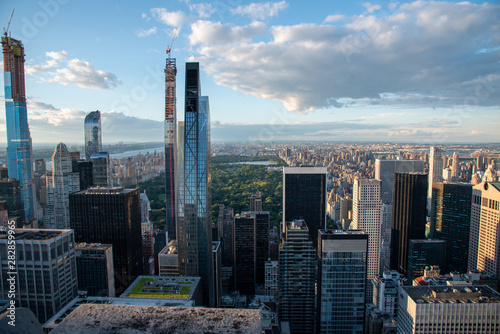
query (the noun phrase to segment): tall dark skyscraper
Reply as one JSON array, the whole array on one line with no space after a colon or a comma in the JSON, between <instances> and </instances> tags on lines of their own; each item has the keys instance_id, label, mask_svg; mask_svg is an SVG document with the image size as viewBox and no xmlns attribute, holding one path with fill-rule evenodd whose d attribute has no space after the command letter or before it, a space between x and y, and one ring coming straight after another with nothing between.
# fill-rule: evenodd
<instances>
[{"instance_id":1,"label":"tall dark skyscraper","mask_svg":"<svg viewBox=\"0 0 500 334\"><path fill-rule=\"evenodd\" d=\"M97 110L89 113L85 118L84 122L85 156L85 160L90 161L91 156L98 153L102 151L102 141L101 118L100 111Z\"/></svg>"},{"instance_id":2,"label":"tall dark skyscraper","mask_svg":"<svg viewBox=\"0 0 500 334\"><path fill-rule=\"evenodd\" d=\"M471 216L472 185L468 184L454 183L434 183L432 187L431 223L430 236L433 239L439 239L446 240L446 257L444 263L444 268L441 268L443 273L448 273L453 271L463 273L467 272L467 269Z\"/></svg>"},{"instance_id":3,"label":"tall dark skyscraper","mask_svg":"<svg viewBox=\"0 0 500 334\"><path fill-rule=\"evenodd\" d=\"M199 63L186 63L185 121L184 126L184 151L182 164L183 168L180 190L177 237L179 249L179 271L182 276L200 276L202 280L205 305L211 306L215 305L212 247L211 198L210 153L210 127L209 100L207 96L201 96L201 91L199 67Z\"/></svg>"},{"instance_id":4,"label":"tall dark skyscraper","mask_svg":"<svg viewBox=\"0 0 500 334\"><path fill-rule=\"evenodd\" d=\"M20 180L21 190L21 197L23 205L24 215L25 220L36 219L36 203L34 191L32 142L29 129L26 102L25 86L24 63L24 48L21 41L8 37L5 32L2 40L4 67L5 101L7 142L7 161L9 178Z\"/></svg>"},{"instance_id":5,"label":"tall dark skyscraper","mask_svg":"<svg viewBox=\"0 0 500 334\"><path fill-rule=\"evenodd\" d=\"M326 167L283 167L283 226L282 230L284 231L285 222L289 222L298 219L303 219L307 224L312 241L315 248L317 247L318 237L318 229L324 229L326 222L326 175L327 171Z\"/></svg>"},{"instance_id":6,"label":"tall dark skyscraper","mask_svg":"<svg viewBox=\"0 0 500 334\"><path fill-rule=\"evenodd\" d=\"M168 57L166 61L165 76L165 121L164 125L165 133L165 173L166 181L165 185L166 203L166 225L169 235L169 239L177 239L176 209L177 207L176 197L177 177L177 133L176 129L177 125L176 118L176 75L177 71L175 58L170 58L170 47L167 51Z\"/></svg>"},{"instance_id":7,"label":"tall dark skyscraper","mask_svg":"<svg viewBox=\"0 0 500 334\"><path fill-rule=\"evenodd\" d=\"M424 239L425 235L427 192L428 189L427 182L428 175L421 173L394 173L393 188L392 214L391 231L391 252L390 269L403 272L407 270L409 239Z\"/></svg>"},{"instance_id":8,"label":"tall dark skyscraper","mask_svg":"<svg viewBox=\"0 0 500 334\"><path fill-rule=\"evenodd\" d=\"M86 190L73 193L69 195L70 201L70 224L75 233L76 242L111 244L113 248L113 259L115 275L115 284L116 294L120 295L142 272L142 246L141 227L140 194L139 189L109 188L91 188Z\"/></svg>"}]
</instances>

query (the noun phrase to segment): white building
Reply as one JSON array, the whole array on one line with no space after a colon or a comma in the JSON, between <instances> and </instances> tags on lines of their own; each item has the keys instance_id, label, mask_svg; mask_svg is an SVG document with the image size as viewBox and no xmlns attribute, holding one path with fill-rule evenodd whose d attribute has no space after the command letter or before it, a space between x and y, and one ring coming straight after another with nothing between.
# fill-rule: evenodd
<instances>
[{"instance_id":1,"label":"white building","mask_svg":"<svg viewBox=\"0 0 500 334\"><path fill-rule=\"evenodd\" d=\"M269 260L265 262L265 292L266 296L272 296L274 299L274 301L277 301L278 291L278 277L279 273L278 268L278 261L273 261Z\"/></svg>"},{"instance_id":2,"label":"white building","mask_svg":"<svg viewBox=\"0 0 500 334\"><path fill-rule=\"evenodd\" d=\"M69 194L80 190L80 185L79 174L76 172L72 172L72 161L71 156L65 144L61 143L57 145L52 157L52 172L47 173L46 189L47 195L47 204L45 210L44 223L46 228L51 228L64 229L70 227L69 206Z\"/></svg>"},{"instance_id":3,"label":"white building","mask_svg":"<svg viewBox=\"0 0 500 334\"><path fill-rule=\"evenodd\" d=\"M488 334L500 332L500 294L488 286L478 285L466 285L462 286L417 286L411 287L403 286L400 290L398 303L399 307L397 320L398 324L398 333L405 334L420 334L463 333Z\"/></svg>"},{"instance_id":4,"label":"white building","mask_svg":"<svg viewBox=\"0 0 500 334\"><path fill-rule=\"evenodd\" d=\"M374 290L374 295L373 297L375 306L379 309L382 313L390 315L392 317L396 317L398 308L397 301L398 303L398 290L403 284L404 276L396 271L388 271L384 272L382 276L377 277L373 280Z\"/></svg>"},{"instance_id":5,"label":"white building","mask_svg":"<svg viewBox=\"0 0 500 334\"><path fill-rule=\"evenodd\" d=\"M487 275L500 277L500 232L499 228L500 220L500 183L495 183L483 182L473 187L469 247L469 256L468 267L469 271L474 270L485 271Z\"/></svg>"},{"instance_id":6,"label":"white building","mask_svg":"<svg viewBox=\"0 0 500 334\"><path fill-rule=\"evenodd\" d=\"M368 280L367 285L367 290L366 295L368 302L372 302L373 291L370 282L378 276L380 267L381 223L381 211L382 203L380 196L381 181L372 179L363 179L355 178L353 188L353 219L350 228L354 230L361 229L369 235L368 242L368 255L366 280Z\"/></svg>"}]
</instances>

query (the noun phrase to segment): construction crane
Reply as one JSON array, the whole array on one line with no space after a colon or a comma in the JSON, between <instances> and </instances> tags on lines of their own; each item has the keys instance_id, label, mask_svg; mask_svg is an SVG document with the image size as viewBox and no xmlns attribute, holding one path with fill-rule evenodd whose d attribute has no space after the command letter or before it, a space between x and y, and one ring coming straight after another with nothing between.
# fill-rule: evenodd
<instances>
[{"instance_id":1,"label":"construction crane","mask_svg":"<svg viewBox=\"0 0 500 334\"><path fill-rule=\"evenodd\" d=\"M177 34L178 30L179 29L175 29L173 33L172 41L171 42L169 46L167 46L166 53L168 56L168 63L166 64L170 64L171 54L171 52L174 40Z\"/></svg>"},{"instance_id":2,"label":"construction crane","mask_svg":"<svg viewBox=\"0 0 500 334\"><path fill-rule=\"evenodd\" d=\"M13 15L15 8L14 8L10 16L10 18L8 22L7 28L4 28L4 33L3 31L4 36L7 36L10 25Z\"/></svg>"}]
</instances>

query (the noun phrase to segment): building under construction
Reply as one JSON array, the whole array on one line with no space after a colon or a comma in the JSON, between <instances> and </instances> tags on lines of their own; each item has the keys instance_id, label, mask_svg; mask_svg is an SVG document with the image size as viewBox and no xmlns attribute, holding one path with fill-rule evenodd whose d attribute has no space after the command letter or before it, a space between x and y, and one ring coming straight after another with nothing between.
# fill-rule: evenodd
<instances>
[{"instance_id":1,"label":"building under construction","mask_svg":"<svg viewBox=\"0 0 500 334\"><path fill-rule=\"evenodd\" d=\"M166 182L165 186L166 204L166 224L169 240L176 239L176 174L177 152L176 109L176 77L177 71L175 58L170 58L171 47L174 39L166 51L168 56L166 61L165 76L165 170Z\"/></svg>"}]
</instances>

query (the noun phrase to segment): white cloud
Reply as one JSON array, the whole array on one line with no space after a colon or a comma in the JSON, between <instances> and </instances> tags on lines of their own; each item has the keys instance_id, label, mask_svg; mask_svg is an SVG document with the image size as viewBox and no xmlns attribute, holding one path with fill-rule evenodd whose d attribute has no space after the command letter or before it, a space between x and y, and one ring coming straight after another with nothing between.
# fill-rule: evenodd
<instances>
[{"instance_id":1,"label":"white cloud","mask_svg":"<svg viewBox=\"0 0 500 334\"><path fill-rule=\"evenodd\" d=\"M174 27L181 27L186 19L186 17L184 13L180 11L170 12L168 11L164 8L152 8L151 11L154 17L155 17L160 20L163 24Z\"/></svg>"},{"instance_id":2,"label":"white cloud","mask_svg":"<svg viewBox=\"0 0 500 334\"><path fill-rule=\"evenodd\" d=\"M157 32L157 27L153 27L153 28L147 30L143 29L136 32L136 35L139 37L145 37L154 34L158 33Z\"/></svg>"},{"instance_id":3,"label":"white cloud","mask_svg":"<svg viewBox=\"0 0 500 334\"><path fill-rule=\"evenodd\" d=\"M150 21L150 17L145 13L142 13L141 17L147 21Z\"/></svg>"},{"instance_id":4,"label":"white cloud","mask_svg":"<svg viewBox=\"0 0 500 334\"><path fill-rule=\"evenodd\" d=\"M471 130L470 135L473 136L481 135L485 133L484 131L476 130Z\"/></svg>"},{"instance_id":5,"label":"white cloud","mask_svg":"<svg viewBox=\"0 0 500 334\"><path fill-rule=\"evenodd\" d=\"M199 17L205 19L211 17L216 11L216 10L211 3L202 3L198 4L190 4L189 7L192 12L193 10L197 12Z\"/></svg>"},{"instance_id":6,"label":"white cloud","mask_svg":"<svg viewBox=\"0 0 500 334\"><path fill-rule=\"evenodd\" d=\"M338 14L334 14L336 15L329 15L325 18L324 23L333 22L342 21L346 19L346 16Z\"/></svg>"},{"instance_id":7,"label":"white cloud","mask_svg":"<svg viewBox=\"0 0 500 334\"><path fill-rule=\"evenodd\" d=\"M75 84L76 85L83 88L104 89L112 89L120 84L121 82L114 74L108 71L100 70L96 70L89 62L77 59L71 59L68 63L66 68L58 69L55 72L53 78L49 79L50 82L56 82L65 85Z\"/></svg>"},{"instance_id":8,"label":"white cloud","mask_svg":"<svg viewBox=\"0 0 500 334\"><path fill-rule=\"evenodd\" d=\"M202 20L199 20L191 25L192 32L189 36L190 43L193 45L199 44L208 45L230 44L246 42L250 41L252 37L262 34L266 28L264 23L260 22L253 22L245 26L236 26L232 24L223 24L219 22L214 22Z\"/></svg>"},{"instance_id":9,"label":"white cloud","mask_svg":"<svg viewBox=\"0 0 500 334\"><path fill-rule=\"evenodd\" d=\"M285 0L279 2L254 3L244 6L239 6L232 10L231 9L231 13L234 14L246 15L255 20L263 20L268 17L273 17L277 15L279 11L285 9L288 5Z\"/></svg>"},{"instance_id":10,"label":"white cloud","mask_svg":"<svg viewBox=\"0 0 500 334\"><path fill-rule=\"evenodd\" d=\"M377 4L372 4L367 2L362 4L366 9L367 14L368 13L372 13L373 12L381 9L381 6Z\"/></svg>"},{"instance_id":11,"label":"white cloud","mask_svg":"<svg viewBox=\"0 0 500 334\"><path fill-rule=\"evenodd\" d=\"M372 15L363 14L348 18L342 26L323 24L301 24L290 26L273 26L269 28L272 38L268 41L253 42L253 37L264 35L266 27L262 24L239 26L199 20L191 26L190 44L196 48L198 55L190 60L202 60L201 64L206 72L212 75L216 83L256 97L281 101L289 111L305 113L318 109L351 104L366 105L396 105L438 107L448 107L470 105L500 105L500 87L498 63L500 49L495 49L500 43L499 5L417 1L395 7L380 17L376 16L376 7L366 6L374 11ZM477 53L481 49L487 49L492 51Z\"/></svg>"},{"instance_id":12,"label":"white cloud","mask_svg":"<svg viewBox=\"0 0 500 334\"><path fill-rule=\"evenodd\" d=\"M46 52L46 56L47 56L55 60L67 59L67 53L66 51L56 52L50 51L52 52Z\"/></svg>"}]
</instances>

